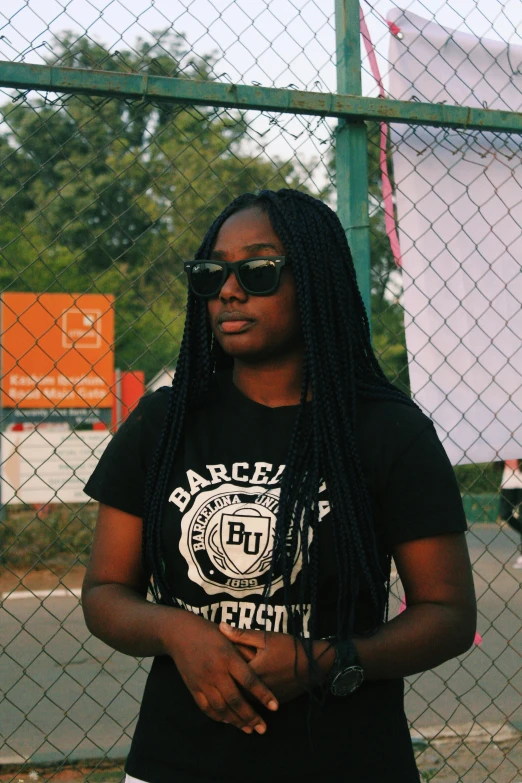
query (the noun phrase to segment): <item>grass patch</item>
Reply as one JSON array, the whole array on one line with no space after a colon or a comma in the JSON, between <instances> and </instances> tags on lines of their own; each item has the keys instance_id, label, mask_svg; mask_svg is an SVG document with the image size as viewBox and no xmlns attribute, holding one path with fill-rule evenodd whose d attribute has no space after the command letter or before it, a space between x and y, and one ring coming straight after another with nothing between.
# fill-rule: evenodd
<instances>
[{"instance_id":1,"label":"grass patch","mask_svg":"<svg viewBox=\"0 0 522 783\"><path fill-rule=\"evenodd\" d=\"M97 516L98 504L52 504L37 510L27 506L8 506L6 516L0 523L0 567L8 567L15 570L37 569L65 570L77 564L87 565Z\"/></svg>"},{"instance_id":2,"label":"grass patch","mask_svg":"<svg viewBox=\"0 0 522 783\"><path fill-rule=\"evenodd\" d=\"M124 780L125 774L123 767L123 761L119 762L102 758L98 764L81 761L74 763L63 762L58 764L51 764L35 768L25 765L21 768L4 766L0 768L0 783L119 783Z\"/></svg>"}]
</instances>

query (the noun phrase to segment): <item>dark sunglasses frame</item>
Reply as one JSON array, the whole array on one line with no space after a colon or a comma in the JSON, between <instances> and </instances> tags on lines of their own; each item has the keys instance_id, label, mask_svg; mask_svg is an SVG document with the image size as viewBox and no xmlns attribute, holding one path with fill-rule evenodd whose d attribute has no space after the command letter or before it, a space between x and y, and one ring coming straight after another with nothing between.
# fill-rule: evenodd
<instances>
[{"instance_id":1,"label":"dark sunglasses frame","mask_svg":"<svg viewBox=\"0 0 522 783\"><path fill-rule=\"evenodd\" d=\"M275 292L279 284L281 271L284 266L289 266L290 263L285 256L270 256L266 256L254 257L233 262L227 262L215 259L198 259L184 262L184 270L187 274L192 291L196 296L207 299L217 297L226 280L231 272L235 274L238 283L243 290L250 295L259 296L264 296L269 295ZM248 288L241 279L241 268L246 264L253 261L264 261L274 261L274 283L270 288L262 292L254 291ZM212 264L221 267L222 272L220 281L216 288L212 293L204 294L200 293L195 289L192 278L192 270L194 266L206 263Z\"/></svg>"}]
</instances>

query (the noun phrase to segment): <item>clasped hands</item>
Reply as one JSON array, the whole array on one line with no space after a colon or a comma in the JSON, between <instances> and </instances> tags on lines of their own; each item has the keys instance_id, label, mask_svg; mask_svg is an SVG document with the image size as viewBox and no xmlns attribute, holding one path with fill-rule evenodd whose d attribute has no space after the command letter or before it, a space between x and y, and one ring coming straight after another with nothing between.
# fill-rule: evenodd
<instances>
[{"instance_id":1,"label":"clasped hands","mask_svg":"<svg viewBox=\"0 0 522 783\"><path fill-rule=\"evenodd\" d=\"M265 732L268 724L257 710L259 704L272 711L279 709L279 704L292 699L306 691L309 686L308 659L302 644L291 635L277 632L238 629L224 623L216 624L190 612L176 609L176 627L166 628L165 652L172 657L184 682L201 711L213 720L234 726L248 734ZM313 641L313 655L321 670L327 671L334 657L333 649L328 641Z\"/></svg>"},{"instance_id":2,"label":"clasped hands","mask_svg":"<svg viewBox=\"0 0 522 783\"><path fill-rule=\"evenodd\" d=\"M220 632L235 645L237 650L255 673L274 694L280 703L290 700L303 693L309 685L308 660L302 644L294 637L288 634L275 632L257 630L239 629L222 622L219 626Z\"/></svg>"},{"instance_id":3,"label":"clasped hands","mask_svg":"<svg viewBox=\"0 0 522 783\"><path fill-rule=\"evenodd\" d=\"M302 694L310 687L309 662L302 643L293 636L283 633L257 630L239 629L222 622L219 626L220 631L235 647L252 670L276 697L279 703L284 703ZM328 651L334 651L328 641L314 641L313 646L314 659L320 664L324 662L328 669ZM315 681L317 685L324 677L319 664L316 674L320 679Z\"/></svg>"}]
</instances>

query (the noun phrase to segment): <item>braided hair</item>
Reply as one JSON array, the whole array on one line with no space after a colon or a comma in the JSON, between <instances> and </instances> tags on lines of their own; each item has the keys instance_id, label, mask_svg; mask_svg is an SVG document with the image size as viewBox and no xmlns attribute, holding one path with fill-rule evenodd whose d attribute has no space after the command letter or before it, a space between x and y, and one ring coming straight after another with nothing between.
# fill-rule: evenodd
<instances>
[{"instance_id":1,"label":"braided hair","mask_svg":"<svg viewBox=\"0 0 522 783\"><path fill-rule=\"evenodd\" d=\"M319 490L324 481L328 490L338 584L337 597L337 635L340 639L353 633L355 603L362 590L370 597L373 616L370 633L386 619L390 576L390 557L384 574L377 548L369 496L365 485L355 434L356 404L358 398L393 401L412 406L416 405L386 378L377 361L371 345L368 319L358 287L349 245L337 215L325 203L297 190L282 189L276 192L267 190L237 197L211 225L195 257L209 258L221 226L232 214L255 207L266 212L286 251L294 276L305 350L301 398L283 472L274 543L273 566L278 562L283 572L284 603L288 612L290 632L302 638L309 654L316 627L319 574ZM215 371L233 363L213 338L204 301L189 292L183 338L162 434L147 478L143 543L144 557L152 575L152 591L156 601L174 606L173 594L165 576L161 547L161 524L168 484L188 407L204 404ZM291 576L301 540L310 544L303 546L299 604L291 601ZM304 639L302 621L305 603L310 606L308 639ZM311 402L304 404L311 389Z\"/></svg>"}]
</instances>

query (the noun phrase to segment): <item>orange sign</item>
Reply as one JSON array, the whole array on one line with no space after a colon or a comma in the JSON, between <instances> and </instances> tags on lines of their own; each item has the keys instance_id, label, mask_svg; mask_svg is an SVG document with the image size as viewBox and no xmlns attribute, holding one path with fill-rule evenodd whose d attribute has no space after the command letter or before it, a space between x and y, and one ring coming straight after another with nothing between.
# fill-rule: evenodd
<instances>
[{"instance_id":1,"label":"orange sign","mask_svg":"<svg viewBox=\"0 0 522 783\"><path fill-rule=\"evenodd\" d=\"M114 377L114 357L113 353L114 325L113 296L101 294L62 294L4 293L1 297L1 374L2 407L37 408L110 408L113 404L111 389Z\"/></svg>"}]
</instances>

